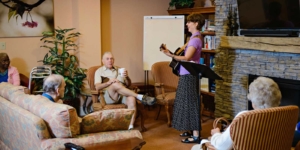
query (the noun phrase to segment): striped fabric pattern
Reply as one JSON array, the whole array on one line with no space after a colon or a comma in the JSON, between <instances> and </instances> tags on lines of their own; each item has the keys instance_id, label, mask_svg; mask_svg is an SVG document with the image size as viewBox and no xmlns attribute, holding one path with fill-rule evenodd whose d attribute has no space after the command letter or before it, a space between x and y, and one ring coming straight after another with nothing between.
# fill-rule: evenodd
<instances>
[{"instance_id":1,"label":"striped fabric pattern","mask_svg":"<svg viewBox=\"0 0 300 150\"><path fill-rule=\"evenodd\" d=\"M231 124L230 132L233 143L233 148L236 150L291 150L292 141L294 134L295 128L298 118L298 114L299 108L296 106L282 106L279 107L250 111L242 114L236 117Z\"/></svg>"}]
</instances>

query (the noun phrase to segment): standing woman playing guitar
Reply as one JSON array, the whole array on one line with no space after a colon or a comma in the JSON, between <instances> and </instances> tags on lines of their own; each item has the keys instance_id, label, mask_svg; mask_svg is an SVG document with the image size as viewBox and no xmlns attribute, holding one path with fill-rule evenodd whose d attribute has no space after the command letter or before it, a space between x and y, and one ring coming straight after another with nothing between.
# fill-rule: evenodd
<instances>
[{"instance_id":1,"label":"standing woman playing guitar","mask_svg":"<svg viewBox=\"0 0 300 150\"><path fill-rule=\"evenodd\" d=\"M200 141L199 133L198 129L201 129L201 125L199 125L198 109L201 107L197 106L199 88L197 85L198 80L199 80L197 76L191 75L183 66L179 66L179 81L176 93L176 97L174 103L172 127L180 131L187 131L179 135L183 137L185 136L188 137L180 142L187 143L199 143ZM178 56L171 53L167 48L165 44L162 44L161 48L160 48L163 53L172 58L178 61L192 61L196 63L199 63L202 47L202 43L201 38L200 31L205 22L205 18L200 14L190 14L187 18L187 23L188 31L192 33L191 37L185 48L183 56Z\"/></svg>"}]
</instances>

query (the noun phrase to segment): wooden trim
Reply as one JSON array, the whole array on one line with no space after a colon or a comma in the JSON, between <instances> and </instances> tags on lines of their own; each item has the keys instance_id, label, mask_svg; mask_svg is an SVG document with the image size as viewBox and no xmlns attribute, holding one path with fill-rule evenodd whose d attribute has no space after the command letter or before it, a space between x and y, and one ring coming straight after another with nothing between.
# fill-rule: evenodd
<instances>
[{"instance_id":1,"label":"wooden trim","mask_svg":"<svg viewBox=\"0 0 300 150\"><path fill-rule=\"evenodd\" d=\"M215 50L208 50L202 49L202 51L200 52L207 53L215 53Z\"/></svg>"},{"instance_id":2,"label":"wooden trim","mask_svg":"<svg viewBox=\"0 0 300 150\"><path fill-rule=\"evenodd\" d=\"M254 37L234 36L221 36L220 39L220 46L224 48L235 49L243 49L258 50L276 52L296 53L300 53L300 38L298 37Z\"/></svg>"},{"instance_id":3,"label":"wooden trim","mask_svg":"<svg viewBox=\"0 0 300 150\"><path fill-rule=\"evenodd\" d=\"M209 95L214 97L216 95L214 93L201 90L201 94Z\"/></svg>"},{"instance_id":4,"label":"wooden trim","mask_svg":"<svg viewBox=\"0 0 300 150\"><path fill-rule=\"evenodd\" d=\"M187 8L181 9L167 10L170 16L171 15L181 15L195 13L210 14L214 14L215 12L215 7L196 7L192 8Z\"/></svg>"},{"instance_id":5,"label":"wooden trim","mask_svg":"<svg viewBox=\"0 0 300 150\"><path fill-rule=\"evenodd\" d=\"M208 35L215 36L215 32L213 31L205 31L200 33L202 34L200 35Z\"/></svg>"}]
</instances>

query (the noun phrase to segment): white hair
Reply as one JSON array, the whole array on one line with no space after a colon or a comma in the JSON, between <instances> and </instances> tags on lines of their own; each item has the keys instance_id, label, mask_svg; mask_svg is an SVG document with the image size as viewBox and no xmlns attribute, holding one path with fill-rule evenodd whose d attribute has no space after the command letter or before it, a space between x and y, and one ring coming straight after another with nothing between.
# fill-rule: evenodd
<instances>
[{"instance_id":1,"label":"white hair","mask_svg":"<svg viewBox=\"0 0 300 150\"><path fill-rule=\"evenodd\" d=\"M56 92L56 91L61 85L64 79L65 78L61 75L57 74L52 74L50 75L44 79L43 87L43 91L46 93L52 94Z\"/></svg>"},{"instance_id":2,"label":"white hair","mask_svg":"<svg viewBox=\"0 0 300 150\"><path fill-rule=\"evenodd\" d=\"M249 86L249 93L247 96L250 101L259 109L274 107L275 107L279 106L280 102L282 96L279 88L276 82L275 83L272 79L265 77L259 77L253 81Z\"/></svg>"}]
</instances>

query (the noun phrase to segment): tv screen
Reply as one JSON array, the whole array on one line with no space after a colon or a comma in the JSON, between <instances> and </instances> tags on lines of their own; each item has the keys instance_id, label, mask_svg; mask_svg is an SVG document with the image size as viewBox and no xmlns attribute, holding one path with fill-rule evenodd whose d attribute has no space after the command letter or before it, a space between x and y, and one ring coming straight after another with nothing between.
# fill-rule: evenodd
<instances>
[{"instance_id":1,"label":"tv screen","mask_svg":"<svg viewBox=\"0 0 300 150\"><path fill-rule=\"evenodd\" d=\"M240 29L300 29L300 13L299 0L237 0L238 4L238 11L239 17Z\"/></svg>"}]
</instances>

